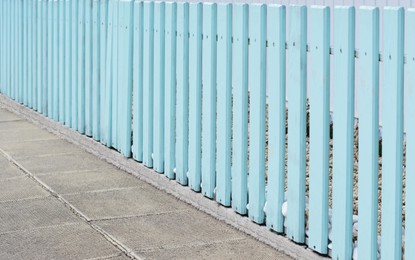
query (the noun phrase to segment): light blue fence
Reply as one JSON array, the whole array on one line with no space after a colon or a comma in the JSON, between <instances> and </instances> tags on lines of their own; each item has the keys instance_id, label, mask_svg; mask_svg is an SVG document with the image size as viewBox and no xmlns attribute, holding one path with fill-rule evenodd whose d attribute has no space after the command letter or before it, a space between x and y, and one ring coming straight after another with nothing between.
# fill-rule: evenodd
<instances>
[{"instance_id":1,"label":"light blue fence","mask_svg":"<svg viewBox=\"0 0 415 260\"><path fill-rule=\"evenodd\" d=\"M336 259L350 259L358 255L360 259L401 259L403 252L406 259L415 259L415 113L415 9L385 8L381 21L378 7L314 7L253 4L236 4L152 2L99 0L63 1L0 0L0 87L1 93L34 110L102 143L172 179L235 211L299 243L307 243L310 248L322 254L329 254ZM383 137L379 141L379 83L383 87ZM355 97L359 108L358 129L354 120ZM403 132L404 113L406 120L406 139ZM330 105L333 109L333 123L330 119Z\"/></svg>"}]
</instances>

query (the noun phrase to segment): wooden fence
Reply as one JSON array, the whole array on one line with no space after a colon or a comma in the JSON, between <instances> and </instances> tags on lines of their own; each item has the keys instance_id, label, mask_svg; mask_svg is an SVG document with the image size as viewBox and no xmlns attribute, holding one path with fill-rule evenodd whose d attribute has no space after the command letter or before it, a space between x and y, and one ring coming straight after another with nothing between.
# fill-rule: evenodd
<instances>
[{"instance_id":1,"label":"wooden fence","mask_svg":"<svg viewBox=\"0 0 415 260\"><path fill-rule=\"evenodd\" d=\"M259 224L263 224L298 243L307 243L310 248L322 254L329 254L335 259L376 259L381 255L383 259L415 259L415 159L415 111L415 9L385 7L381 21L378 8L344 6L335 8L254 4L147 2L120 0L40 1L24 0L0 0L0 89L1 93L38 112L98 141L143 164L227 207ZM383 135L379 140L379 85L382 81ZM358 124L354 120L355 97L359 108ZM404 114L406 119L406 136L403 130ZM332 109L333 123L330 119L330 105ZM330 23L331 11L335 21ZM380 35L380 22L384 31Z\"/></svg>"}]
</instances>

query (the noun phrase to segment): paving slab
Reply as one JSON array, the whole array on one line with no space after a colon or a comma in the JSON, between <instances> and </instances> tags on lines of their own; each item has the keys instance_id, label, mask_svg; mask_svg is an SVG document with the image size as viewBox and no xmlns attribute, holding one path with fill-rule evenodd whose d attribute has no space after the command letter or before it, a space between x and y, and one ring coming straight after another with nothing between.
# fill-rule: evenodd
<instances>
[{"instance_id":1,"label":"paving slab","mask_svg":"<svg viewBox=\"0 0 415 260\"><path fill-rule=\"evenodd\" d=\"M64 172L89 171L100 169L109 168L114 168L114 167L102 161L96 157L86 152L82 152L75 154L61 154L41 156L21 158L18 162L25 167L29 171L34 175L49 174L58 174Z\"/></svg>"},{"instance_id":2,"label":"paving slab","mask_svg":"<svg viewBox=\"0 0 415 260\"><path fill-rule=\"evenodd\" d=\"M252 238L244 238L246 239L241 239L215 243L207 244L183 246L174 248L168 248L156 249L153 251L141 252L140 255L146 259L169 260L175 260L173 259L182 260L205 259L214 259L218 260L227 259L268 259L289 260L290 258L270 247L256 241Z\"/></svg>"},{"instance_id":3,"label":"paving slab","mask_svg":"<svg viewBox=\"0 0 415 260\"><path fill-rule=\"evenodd\" d=\"M31 127L27 128L18 128L10 130L4 131L0 131L0 144L15 142L21 142L39 140L44 140L59 139L58 137L46 131L39 128L37 129L33 129Z\"/></svg>"},{"instance_id":4,"label":"paving slab","mask_svg":"<svg viewBox=\"0 0 415 260\"><path fill-rule=\"evenodd\" d=\"M131 216L137 216L182 210L186 210L190 208L187 204L179 201L173 197L159 191L148 185L143 184L139 186L141 187L87 193L68 195L62 195L71 205L73 205L87 217L93 220L116 218Z\"/></svg>"},{"instance_id":5,"label":"paving slab","mask_svg":"<svg viewBox=\"0 0 415 260\"><path fill-rule=\"evenodd\" d=\"M59 174L41 175L38 178L56 192L62 194L70 194L88 192L101 190L116 189L131 187L144 186L143 182L137 182L136 178L120 170L110 168L102 169L92 171L80 172L72 172Z\"/></svg>"},{"instance_id":6,"label":"paving slab","mask_svg":"<svg viewBox=\"0 0 415 260\"><path fill-rule=\"evenodd\" d=\"M0 122L13 121L23 120L21 118L10 112L4 109L0 109Z\"/></svg>"},{"instance_id":7,"label":"paving slab","mask_svg":"<svg viewBox=\"0 0 415 260\"><path fill-rule=\"evenodd\" d=\"M166 214L152 215L122 219L100 221L94 222L97 225L138 254L142 252L163 248L175 248L185 246L209 244L215 242L223 242L231 240L242 239L247 238L244 234L223 223L216 220L194 209Z\"/></svg>"},{"instance_id":8,"label":"paving slab","mask_svg":"<svg viewBox=\"0 0 415 260\"><path fill-rule=\"evenodd\" d=\"M9 162L7 159L0 155L0 180L9 178L18 177L22 176L23 174L20 169L16 167L13 163Z\"/></svg>"},{"instance_id":9,"label":"paving slab","mask_svg":"<svg viewBox=\"0 0 415 260\"><path fill-rule=\"evenodd\" d=\"M71 223L81 223L81 221L67 208L52 197L46 197L48 198L1 202L0 205L0 234L12 231L31 229L36 228L55 225Z\"/></svg>"},{"instance_id":10,"label":"paving slab","mask_svg":"<svg viewBox=\"0 0 415 260\"><path fill-rule=\"evenodd\" d=\"M0 148L2 149L15 159L21 159L26 157L30 157L42 155L48 155L70 153L83 153L83 150L75 146L64 140L58 139L53 139L51 140L42 140L27 142L21 142L1 143Z\"/></svg>"},{"instance_id":11,"label":"paving slab","mask_svg":"<svg viewBox=\"0 0 415 260\"><path fill-rule=\"evenodd\" d=\"M0 235L0 259L8 260L9 259L58 259L62 260L83 259L94 259L98 258L111 259L110 257L119 255L120 251L101 236L85 223L77 223L77 224L53 226L45 228L36 229L21 231Z\"/></svg>"},{"instance_id":12,"label":"paving slab","mask_svg":"<svg viewBox=\"0 0 415 260\"><path fill-rule=\"evenodd\" d=\"M49 193L42 188L33 180L25 176L20 177L5 179L0 179L0 202L4 201L17 200L36 198L48 197Z\"/></svg>"},{"instance_id":13,"label":"paving slab","mask_svg":"<svg viewBox=\"0 0 415 260\"><path fill-rule=\"evenodd\" d=\"M34 125L34 124L28 122L28 121L23 120L19 120L17 121L0 121L0 134L4 134L8 132L19 131L27 130L42 131L46 131L38 128L40 127Z\"/></svg>"}]
</instances>

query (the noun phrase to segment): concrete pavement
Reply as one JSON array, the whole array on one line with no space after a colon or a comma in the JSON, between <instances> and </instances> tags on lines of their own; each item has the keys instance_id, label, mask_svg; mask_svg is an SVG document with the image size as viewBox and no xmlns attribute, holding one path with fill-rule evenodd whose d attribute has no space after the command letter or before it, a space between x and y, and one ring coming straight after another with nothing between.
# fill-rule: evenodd
<instances>
[{"instance_id":1,"label":"concrete pavement","mask_svg":"<svg viewBox=\"0 0 415 260\"><path fill-rule=\"evenodd\" d=\"M131 175L42 129L5 110L0 109L0 259L179 259L292 259L287 256L220 221Z\"/></svg>"}]
</instances>

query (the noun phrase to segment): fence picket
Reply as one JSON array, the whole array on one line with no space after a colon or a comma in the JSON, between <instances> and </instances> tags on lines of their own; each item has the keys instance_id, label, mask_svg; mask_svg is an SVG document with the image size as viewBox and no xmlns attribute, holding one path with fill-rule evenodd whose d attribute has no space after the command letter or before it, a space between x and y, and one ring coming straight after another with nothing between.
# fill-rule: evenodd
<instances>
[{"instance_id":1,"label":"fence picket","mask_svg":"<svg viewBox=\"0 0 415 260\"><path fill-rule=\"evenodd\" d=\"M18 74L17 86L18 90L17 95L17 101L21 104L23 104L23 83L24 77L23 79L24 64L23 66L24 58L24 52L23 54L24 46L24 42L23 38L24 34L24 16L23 9L24 9L22 0L21 0L19 1L18 2L18 22L17 20L18 26L17 25L18 31L18 50L17 54L18 58L18 65L17 70Z\"/></svg>"},{"instance_id":2,"label":"fence picket","mask_svg":"<svg viewBox=\"0 0 415 260\"><path fill-rule=\"evenodd\" d=\"M32 108L32 88L33 90L32 83L32 48L33 44L32 39L32 27L33 23L32 16L33 5L33 1L30 0L26 2L26 23L25 21L26 27L26 37L27 37L25 41L26 43L26 56L27 54L25 68L26 74L25 91L26 95L25 100L27 107Z\"/></svg>"},{"instance_id":3,"label":"fence picket","mask_svg":"<svg viewBox=\"0 0 415 260\"><path fill-rule=\"evenodd\" d=\"M155 2L154 41L154 111L154 138L153 151L154 155L153 162L153 167L156 172L162 173L164 170L164 100L165 78L165 2Z\"/></svg>"},{"instance_id":4,"label":"fence picket","mask_svg":"<svg viewBox=\"0 0 415 260\"><path fill-rule=\"evenodd\" d=\"M360 16L359 28L359 64L358 91L359 123L359 196L359 215L358 254L363 259L377 259L377 247L378 179L378 151L379 138L378 134L379 122L379 34L379 12L378 8L370 7L362 7L359 12Z\"/></svg>"},{"instance_id":5,"label":"fence picket","mask_svg":"<svg viewBox=\"0 0 415 260\"><path fill-rule=\"evenodd\" d=\"M58 34L59 41L58 45L59 65L58 69L59 71L59 77L58 86L59 90L58 105L58 118L59 122L63 124L65 119L65 87L66 89L65 80L65 47L66 43L65 34L65 26L66 22L65 11L65 0L60 0L57 2L59 11L58 16L59 21L58 30L59 36Z\"/></svg>"},{"instance_id":6,"label":"fence picket","mask_svg":"<svg viewBox=\"0 0 415 260\"><path fill-rule=\"evenodd\" d=\"M201 183L202 194L210 198L214 198L214 192L216 184L216 109L216 53L217 9L217 5L214 3L205 3L203 6L203 45L202 60L203 60L202 75L202 147L201 168L202 184Z\"/></svg>"},{"instance_id":7,"label":"fence picket","mask_svg":"<svg viewBox=\"0 0 415 260\"><path fill-rule=\"evenodd\" d=\"M96 130L97 139L99 139L101 143L105 143L103 141L102 134L105 128L104 122L106 116L105 112L106 108L105 104L107 90L106 85L106 73L107 57L107 53L108 29L108 0L100 0L100 13L98 22L100 27L100 51L99 55L100 69L99 87L100 95L100 100L96 102L100 102L99 111L100 109L99 116L100 114L99 123L99 129Z\"/></svg>"},{"instance_id":8,"label":"fence picket","mask_svg":"<svg viewBox=\"0 0 415 260\"><path fill-rule=\"evenodd\" d=\"M85 7L85 95L85 114L84 118L85 126L85 135L92 137L92 101L93 67L93 52L92 45L93 41L92 36L93 36L92 31L92 0L86 0Z\"/></svg>"},{"instance_id":9,"label":"fence picket","mask_svg":"<svg viewBox=\"0 0 415 260\"><path fill-rule=\"evenodd\" d=\"M415 98L415 49L412 47L415 46L415 32L413 29L413 25L415 25L415 9L408 9L406 16L405 52L407 56L406 62L405 79L405 95L406 103L405 101L406 133L406 158L415 158L415 122L411 119L415 118ZM415 237L415 161L411 159L406 159L406 194L405 237L405 259L415 259L415 246L414 248Z\"/></svg>"},{"instance_id":10,"label":"fence picket","mask_svg":"<svg viewBox=\"0 0 415 260\"><path fill-rule=\"evenodd\" d=\"M265 130L266 94L266 24L267 18L266 5L262 4L252 4L249 8L249 78L250 100L249 104L250 108L249 118L250 124L249 178L248 180L249 198L249 206L248 210L249 218L255 222L261 224L264 222L265 188Z\"/></svg>"},{"instance_id":11,"label":"fence picket","mask_svg":"<svg viewBox=\"0 0 415 260\"><path fill-rule=\"evenodd\" d=\"M92 18L91 22L92 46L92 77L91 98L92 100L90 116L91 116L90 122L92 130L91 132L94 140L99 140L100 118L100 102L101 84L100 80L101 62L101 56L100 58L101 50L101 44L100 35L101 31L100 20L101 11L100 4L98 0L92 0Z\"/></svg>"},{"instance_id":12,"label":"fence picket","mask_svg":"<svg viewBox=\"0 0 415 260\"><path fill-rule=\"evenodd\" d=\"M50 118L52 118L53 114L53 58L53 5L53 1L47 1L47 15L48 19L47 26L47 51L46 56L48 60L47 65L48 70L47 73L47 89L45 93L47 94L47 101L46 103L47 111L45 115L49 117Z\"/></svg>"},{"instance_id":13,"label":"fence picket","mask_svg":"<svg viewBox=\"0 0 415 260\"><path fill-rule=\"evenodd\" d=\"M143 2L134 2L134 38L133 42L134 46L133 57L133 99L134 97L133 106L133 158L138 161L143 161L143 29L143 22L144 24L143 15Z\"/></svg>"},{"instance_id":14,"label":"fence picket","mask_svg":"<svg viewBox=\"0 0 415 260\"><path fill-rule=\"evenodd\" d=\"M189 73L189 154L189 166L188 173L189 185L191 189L198 192L200 191L201 177L201 135L202 83L202 19L203 15L202 13L203 7L202 3L190 3L189 6Z\"/></svg>"},{"instance_id":15,"label":"fence picket","mask_svg":"<svg viewBox=\"0 0 415 260\"><path fill-rule=\"evenodd\" d=\"M232 66L233 104L233 133L232 152L233 150L231 174L232 182L232 208L237 212L241 214L246 214L247 210L247 183L248 139L247 135L248 131L248 16L249 6L246 4L235 4L233 10L233 62Z\"/></svg>"},{"instance_id":16,"label":"fence picket","mask_svg":"<svg viewBox=\"0 0 415 260\"><path fill-rule=\"evenodd\" d=\"M145 97L143 100L143 147L144 145L143 154L143 164L148 167L153 167L153 105L154 83L154 2L146 2L144 4L144 44L143 57L144 61L143 82L143 96Z\"/></svg>"},{"instance_id":17,"label":"fence picket","mask_svg":"<svg viewBox=\"0 0 415 260\"><path fill-rule=\"evenodd\" d=\"M383 65L383 70L389 72L384 74L383 83L383 119L382 157L388 160L383 160L382 169L382 221L381 244L386 246L381 246L381 255L383 259L401 259L402 253L402 169L403 143L403 83L404 31L404 10L402 7L396 8L388 7L384 9L384 18L383 51L384 56Z\"/></svg>"},{"instance_id":18,"label":"fence picket","mask_svg":"<svg viewBox=\"0 0 415 260\"><path fill-rule=\"evenodd\" d=\"M177 6L175 2L166 2L166 16L165 39L166 42L165 57L165 109L165 163L164 174L170 179L174 179L175 157L175 131L176 109L176 34Z\"/></svg>"},{"instance_id":19,"label":"fence picket","mask_svg":"<svg viewBox=\"0 0 415 260\"><path fill-rule=\"evenodd\" d=\"M111 102L111 137L109 140L110 146L119 151L118 134L119 115L118 106L118 101L119 87L118 83L119 61L119 4L120 0L114 0L113 2L112 33L112 50L111 52L112 56L111 60L112 66L111 71L112 75L111 92L110 96Z\"/></svg>"},{"instance_id":20,"label":"fence picket","mask_svg":"<svg viewBox=\"0 0 415 260\"><path fill-rule=\"evenodd\" d=\"M72 46L71 51L71 61L72 73L71 98L72 96L71 105L71 126L75 131L78 127L78 60L79 56L78 49L78 33L79 25L78 27L79 21L79 1L72 1L72 14L71 43Z\"/></svg>"},{"instance_id":21,"label":"fence picket","mask_svg":"<svg viewBox=\"0 0 415 260\"><path fill-rule=\"evenodd\" d=\"M217 182L216 201L226 206L231 206L231 135L232 125L231 121L232 105L232 4L219 4L217 18L219 26L218 27L217 54L217 127L216 131L217 141L217 163L216 161Z\"/></svg>"},{"instance_id":22,"label":"fence picket","mask_svg":"<svg viewBox=\"0 0 415 260\"><path fill-rule=\"evenodd\" d=\"M284 232L283 224L284 220L281 209L284 199L285 161L286 114L286 51L285 47L286 39L286 10L285 6L275 5L269 5L267 12L267 37L268 41L267 58L268 103L269 107L268 115L269 133L273 133L268 136L268 175L266 204L267 226L280 233Z\"/></svg>"},{"instance_id":23,"label":"fence picket","mask_svg":"<svg viewBox=\"0 0 415 260\"><path fill-rule=\"evenodd\" d=\"M53 1L53 29L52 50L53 61L52 74L53 72L52 81L53 79L52 86L53 90L52 99L53 101L51 118L57 122L59 118L59 89L60 91L59 80L60 77L59 72L59 43L59 1Z\"/></svg>"},{"instance_id":24,"label":"fence picket","mask_svg":"<svg viewBox=\"0 0 415 260\"><path fill-rule=\"evenodd\" d=\"M72 41L71 37L72 33L72 2L74 1L64 0L65 8L65 48L64 52L65 58L65 92L64 96L65 102L64 110L65 108L64 117L64 121L66 126L71 127L72 121L72 81L73 83L72 76Z\"/></svg>"},{"instance_id":25,"label":"fence picket","mask_svg":"<svg viewBox=\"0 0 415 260\"><path fill-rule=\"evenodd\" d=\"M309 218L308 222L314 224L309 226L309 247L323 254L327 254L328 236L328 215L329 161L329 138L330 80L330 13L328 7L312 7L310 10L310 31L314 32L310 34L309 45L309 70L307 73L312 76L309 80L310 126L310 157Z\"/></svg>"},{"instance_id":26,"label":"fence picket","mask_svg":"<svg viewBox=\"0 0 415 260\"><path fill-rule=\"evenodd\" d=\"M306 59L306 44L307 40L306 27L307 16L305 6L291 6L288 9L287 45L288 43L287 58L287 78L288 116L288 169L287 214L289 217L287 219L287 233L288 237L296 242L304 243L305 235L305 192L306 140Z\"/></svg>"},{"instance_id":27,"label":"fence picket","mask_svg":"<svg viewBox=\"0 0 415 260\"><path fill-rule=\"evenodd\" d=\"M355 12L354 7L336 7L334 11L334 76L333 111L333 130L334 134L333 143L333 200L332 223L332 237L333 249L332 254L333 258L348 259L352 258L352 225L353 179L353 175L354 155L353 151L354 143L354 82L355 82L354 75L355 23Z\"/></svg>"},{"instance_id":28,"label":"fence picket","mask_svg":"<svg viewBox=\"0 0 415 260\"><path fill-rule=\"evenodd\" d=\"M78 30L78 86L78 106L77 113L78 111L77 117L78 121L77 126L77 131L81 133L81 134L85 133L85 70L86 57L85 46L85 5L87 0L80 0L78 6L78 19L79 23Z\"/></svg>"},{"instance_id":29,"label":"fence picket","mask_svg":"<svg viewBox=\"0 0 415 260\"><path fill-rule=\"evenodd\" d=\"M189 113L188 108L188 93L189 87L188 83L189 69L189 40L188 36L189 32L189 3L177 3L177 62L176 66L177 74L177 89L176 127L176 180L183 185L188 185L187 175L188 167L188 117Z\"/></svg>"}]
</instances>

